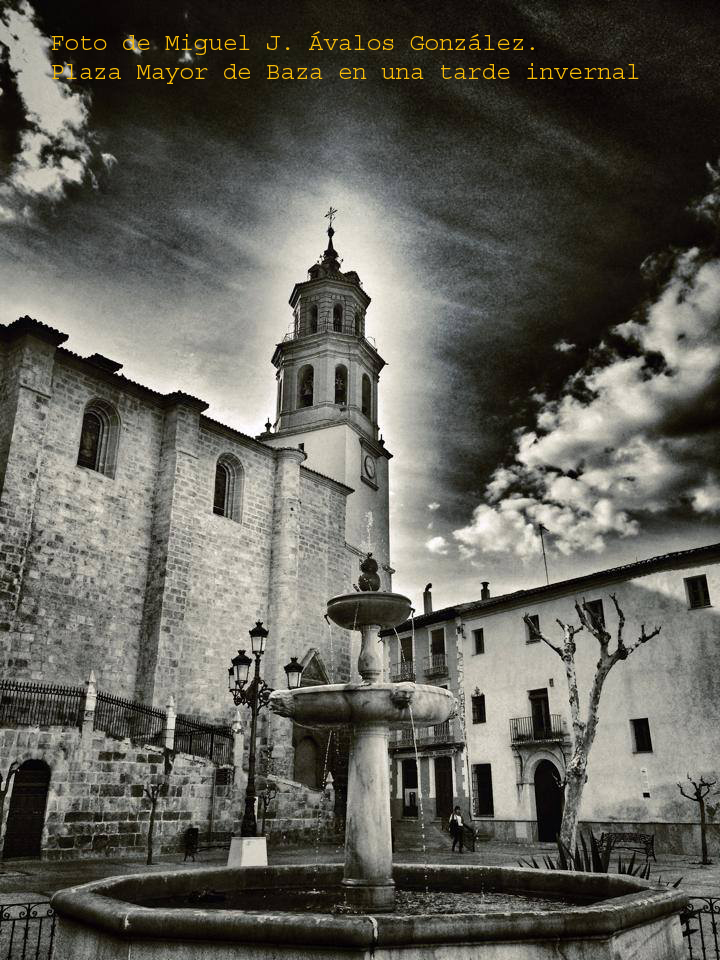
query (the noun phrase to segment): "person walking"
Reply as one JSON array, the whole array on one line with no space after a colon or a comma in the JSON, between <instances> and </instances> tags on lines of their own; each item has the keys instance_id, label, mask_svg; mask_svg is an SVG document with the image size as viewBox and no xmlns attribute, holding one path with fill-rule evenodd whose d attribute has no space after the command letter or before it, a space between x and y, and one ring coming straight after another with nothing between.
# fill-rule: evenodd
<instances>
[{"instance_id":1,"label":"person walking","mask_svg":"<svg viewBox=\"0 0 720 960\"><path fill-rule=\"evenodd\" d=\"M452 852L455 851L456 844L459 845L459 852L463 854L464 836L463 838L464 828L464 824L461 812L460 807L456 805L449 821L449 832L452 838Z\"/></svg>"}]
</instances>

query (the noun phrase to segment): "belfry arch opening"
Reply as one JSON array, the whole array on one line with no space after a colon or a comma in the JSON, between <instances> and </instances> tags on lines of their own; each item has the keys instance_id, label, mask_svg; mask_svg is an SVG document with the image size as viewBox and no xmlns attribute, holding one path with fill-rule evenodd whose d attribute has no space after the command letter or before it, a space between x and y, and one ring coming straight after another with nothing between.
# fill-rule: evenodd
<instances>
[{"instance_id":1,"label":"belfry arch opening","mask_svg":"<svg viewBox=\"0 0 720 960\"><path fill-rule=\"evenodd\" d=\"M333 308L333 332L342 332L343 322L343 309L342 304L336 303Z\"/></svg>"},{"instance_id":2,"label":"belfry arch opening","mask_svg":"<svg viewBox=\"0 0 720 960\"><path fill-rule=\"evenodd\" d=\"M372 417L372 387L369 376L363 373L361 387L361 413L371 419Z\"/></svg>"},{"instance_id":3,"label":"belfry arch opening","mask_svg":"<svg viewBox=\"0 0 720 960\"><path fill-rule=\"evenodd\" d=\"M298 381L298 407L309 407L313 406L314 400L314 368L309 364L302 367L299 372Z\"/></svg>"},{"instance_id":4,"label":"belfry arch opening","mask_svg":"<svg viewBox=\"0 0 720 960\"><path fill-rule=\"evenodd\" d=\"M345 405L347 402L347 394L348 372L346 365L341 364L336 366L335 370L334 391L334 400L335 404Z\"/></svg>"}]
</instances>

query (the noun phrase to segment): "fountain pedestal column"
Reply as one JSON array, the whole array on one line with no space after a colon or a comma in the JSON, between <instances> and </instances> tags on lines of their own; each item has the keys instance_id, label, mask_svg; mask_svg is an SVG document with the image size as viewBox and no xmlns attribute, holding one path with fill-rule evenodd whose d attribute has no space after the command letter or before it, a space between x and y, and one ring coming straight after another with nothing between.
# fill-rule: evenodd
<instances>
[{"instance_id":1,"label":"fountain pedestal column","mask_svg":"<svg viewBox=\"0 0 720 960\"><path fill-rule=\"evenodd\" d=\"M346 903L360 909L371 911L391 911L394 905L395 887L392 877L392 850L389 796L388 723L376 723L354 728L349 763L345 847L346 852L343 885Z\"/></svg>"}]
</instances>

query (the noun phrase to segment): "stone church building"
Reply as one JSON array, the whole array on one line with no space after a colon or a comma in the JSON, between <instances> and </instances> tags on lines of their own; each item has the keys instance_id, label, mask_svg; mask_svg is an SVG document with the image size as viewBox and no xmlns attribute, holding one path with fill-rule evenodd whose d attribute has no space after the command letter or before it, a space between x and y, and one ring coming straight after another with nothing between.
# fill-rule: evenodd
<instances>
[{"instance_id":1,"label":"stone church building","mask_svg":"<svg viewBox=\"0 0 720 960\"><path fill-rule=\"evenodd\" d=\"M286 685L284 666L293 655L306 667L308 682L350 679L350 636L323 620L327 598L352 589L360 556L370 548L380 563L386 588L391 576L388 528L388 453L379 434L377 419L378 379L384 363L365 331L368 297L356 272L342 272L329 227L328 249L292 292L293 325L272 356L278 383L277 420L254 438L212 419L203 400L178 392L164 395L122 376L121 364L98 354L82 357L64 347L67 335L26 316L0 329L2 388L0 394L0 682L82 685L93 671L98 690L162 711L173 697L176 713L207 723L227 723L235 712L227 687L229 661L239 648L250 647L246 631L261 619L270 632L262 667L264 679L273 687ZM273 770L282 777L320 788L324 745L311 732L293 731L287 720L263 715L259 743L272 746ZM21 751L23 719L12 709L15 693L0 689L1 777L12 761L48 762L50 801L54 797L53 764L38 745Z\"/></svg>"}]
</instances>

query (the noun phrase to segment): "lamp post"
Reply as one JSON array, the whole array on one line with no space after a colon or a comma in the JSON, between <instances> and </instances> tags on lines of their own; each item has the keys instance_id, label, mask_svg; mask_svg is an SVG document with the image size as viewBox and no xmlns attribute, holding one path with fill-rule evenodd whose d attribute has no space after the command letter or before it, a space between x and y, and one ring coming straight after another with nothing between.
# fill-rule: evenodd
<instances>
[{"instance_id":1,"label":"lamp post","mask_svg":"<svg viewBox=\"0 0 720 960\"><path fill-rule=\"evenodd\" d=\"M249 865L266 864L265 837L257 838L257 821L255 809L257 796L255 775L257 723L259 711L266 706L273 689L260 677L260 663L264 653L269 632L264 627L261 620L249 631L255 666L252 682L248 682L253 661L242 648L236 657L232 658L229 670L229 691L236 705L250 706L251 720L248 763L248 773L239 846L233 836L228 865L244 864ZM303 668L293 656L285 668L290 690L299 687Z\"/></svg>"}]
</instances>

